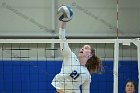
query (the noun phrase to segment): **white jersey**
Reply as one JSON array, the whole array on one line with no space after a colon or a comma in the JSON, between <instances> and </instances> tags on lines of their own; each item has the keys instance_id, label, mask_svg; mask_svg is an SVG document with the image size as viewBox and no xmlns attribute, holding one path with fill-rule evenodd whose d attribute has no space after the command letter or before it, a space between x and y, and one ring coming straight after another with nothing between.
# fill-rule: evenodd
<instances>
[{"instance_id":1,"label":"white jersey","mask_svg":"<svg viewBox=\"0 0 140 93\"><path fill-rule=\"evenodd\" d=\"M52 82L52 84L56 89L60 89L65 93L80 93L80 85L82 85L82 93L89 93L90 89L91 76L86 67L80 65L80 63L77 57L71 50L69 47L67 42L66 41L64 31L65 33L65 29L60 29L59 32L59 36L60 34L59 38L62 39L62 43L60 45L61 50L63 57L63 62L62 67L60 73L56 75Z\"/></svg>"}]
</instances>

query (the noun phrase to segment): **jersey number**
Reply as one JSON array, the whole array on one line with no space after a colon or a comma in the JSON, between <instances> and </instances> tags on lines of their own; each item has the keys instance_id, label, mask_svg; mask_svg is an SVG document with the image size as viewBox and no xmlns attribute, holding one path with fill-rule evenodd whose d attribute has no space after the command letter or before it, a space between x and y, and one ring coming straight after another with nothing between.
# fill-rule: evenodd
<instances>
[{"instance_id":1,"label":"jersey number","mask_svg":"<svg viewBox=\"0 0 140 93\"><path fill-rule=\"evenodd\" d=\"M79 76L80 74L76 72L78 71L74 70L70 75L72 79L73 78L75 81Z\"/></svg>"}]
</instances>

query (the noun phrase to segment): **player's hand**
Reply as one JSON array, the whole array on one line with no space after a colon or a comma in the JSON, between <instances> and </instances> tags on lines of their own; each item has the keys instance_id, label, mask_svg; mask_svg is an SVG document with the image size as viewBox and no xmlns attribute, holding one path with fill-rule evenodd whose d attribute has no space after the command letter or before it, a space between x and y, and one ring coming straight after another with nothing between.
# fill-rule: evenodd
<instances>
[{"instance_id":1,"label":"player's hand","mask_svg":"<svg viewBox=\"0 0 140 93\"><path fill-rule=\"evenodd\" d=\"M66 27L66 22L60 21L60 28L65 29Z\"/></svg>"}]
</instances>

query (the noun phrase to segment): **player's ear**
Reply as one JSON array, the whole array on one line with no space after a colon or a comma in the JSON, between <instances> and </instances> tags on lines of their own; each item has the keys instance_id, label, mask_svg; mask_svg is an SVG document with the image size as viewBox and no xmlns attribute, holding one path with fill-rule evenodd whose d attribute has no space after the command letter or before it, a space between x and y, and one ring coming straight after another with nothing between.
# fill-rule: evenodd
<instances>
[{"instance_id":1,"label":"player's ear","mask_svg":"<svg viewBox=\"0 0 140 93\"><path fill-rule=\"evenodd\" d=\"M88 58L92 57L92 56L91 52L88 56Z\"/></svg>"}]
</instances>

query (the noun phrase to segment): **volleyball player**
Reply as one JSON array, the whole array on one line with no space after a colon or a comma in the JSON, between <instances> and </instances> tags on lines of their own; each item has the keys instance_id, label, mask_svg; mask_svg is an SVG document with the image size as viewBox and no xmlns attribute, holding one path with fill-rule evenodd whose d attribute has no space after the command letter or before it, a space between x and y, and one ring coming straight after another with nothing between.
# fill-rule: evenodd
<instances>
[{"instance_id":1,"label":"volleyball player","mask_svg":"<svg viewBox=\"0 0 140 93\"><path fill-rule=\"evenodd\" d=\"M60 21L59 36L59 38L63 41L60 43L60 47L62 54L63 58L63 62L62 67L60 73L57 74L52 81L52 85L56 88L56 93L81 93L80 91L80 87L82 84L81 91L82 89L82 93L90 93L90 86L91 78L91 74L95 72L98 72L100 67L101 67L101 62L99 58L95 55L95 50L90 48L92 47L89 45L85 45L80 49L78 57L73 53L69 47L69 46L65 37L66 22L64 22Z\"/></svg>"},{"instance_id":2,"label":"volleyball player","mask_svg":"<svg viewBox=\"0 0 140 93\"><path fill-rule=\"evenodd\" d=\"M135 82L131 80L127 80L125 87L125 93L135 93L136 87Z\"/></svg>"}]
</instances>

